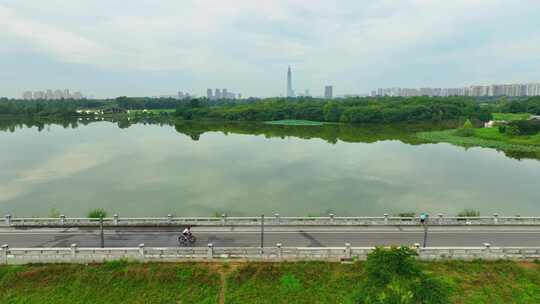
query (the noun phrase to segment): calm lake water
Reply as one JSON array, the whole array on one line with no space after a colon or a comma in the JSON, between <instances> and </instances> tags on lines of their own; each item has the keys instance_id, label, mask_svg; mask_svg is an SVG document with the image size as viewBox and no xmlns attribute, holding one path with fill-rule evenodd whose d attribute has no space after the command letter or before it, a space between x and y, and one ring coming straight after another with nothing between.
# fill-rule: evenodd
<instances>
[{"instance_id":1,"label":"calm lake water","mask_svg":"<svg viewBox=\"0 0 540 304\"><path fill-rule=\"evenodd\" d=\"M426 129L422 126L409 127L353 126L290 127L255 124L129 124L102 121L72 128L68 122L63 125L17 126L4 122L0 131L0 213L18 216L48 216L53 208L68 216L85 216L90 209L100 207L123 216L163 216L170 213L180 216L209 216L223 212L234 215L254 215L279 213L283 215L320 215L332 212L338 215L378 215L408 211L453 214L464 208L478 208L484 216L496 212L507 215L540 215L540 161L532 159L517 160L495 150L479 148L466 149L446 144L425 144L414 138L414 131Z\"/></svg>"}]
</instances>

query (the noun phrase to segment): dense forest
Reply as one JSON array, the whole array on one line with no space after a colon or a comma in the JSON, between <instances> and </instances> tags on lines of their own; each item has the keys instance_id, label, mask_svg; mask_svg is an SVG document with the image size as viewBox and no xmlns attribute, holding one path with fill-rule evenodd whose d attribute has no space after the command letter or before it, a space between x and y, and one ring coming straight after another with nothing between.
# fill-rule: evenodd
<instances>
[{"instance_id":1,"label":"dense forest","mask_svg":"<svg viewBox=\"0 0 540 304\"><path fill-rule=\"evenodd\" d=\"M235 121L267 121L291 119L351 123L382 123L405 122L440 121L462 118L468 118L486 121L491 119L490 106L482 106L472 99L460 97L438 98L425 97L405 98L388 98L353 98L338 100L304 99L299 98L294 100L273 98L247 104L236 105L210 106L199 100L193 100L178 107L176 111L177 116L186 120L212 120Z\"/></svg>"},{"instance_id":2,"label":"dense forest","mask_svg":"<svg viewBox=\"0 0 540 304\"><path fill-rule=\"evenodd\" d=\"M216 100L210 101L204 98L187 100L179 100L171 98L127 97L119 97L111 100L65 100L51 101L43 100L31 101L0 99L0 115L18 116L59 117L77 116L76 109L98 109L119 108L128 110L149 109L176 109L175 114L177 118L185 120L240 121L269 121L291 119L320 121L327 122L362 123L428 122L467 118L479 121L491 120L491 113L497 112L512 113L528 113L540 115L540 97L535 97L512 100L503 97L497 100L487 102L468 97L415 97L353 98L329 100L310 98L300 98L288 99L280 98L232 100Z\"/></svg>"}]
</instances>

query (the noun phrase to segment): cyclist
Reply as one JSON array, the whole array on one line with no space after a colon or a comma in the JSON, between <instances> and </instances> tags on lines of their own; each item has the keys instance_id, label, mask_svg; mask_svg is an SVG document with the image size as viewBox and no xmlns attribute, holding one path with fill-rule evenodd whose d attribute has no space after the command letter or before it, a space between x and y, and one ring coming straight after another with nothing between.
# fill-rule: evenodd
<instances>
[{"instance_id":1,"label":"cyclist","mask_svg":"<svg viewBox=\"0 0 540 304\"><path fill-rule=\"evenodd\" d=\"M190 240L192 236L191 230L191 226L187 226L183 231L182 233L186 239Z\"/></svg>"},{"instance_id":2,"label":"cyclist","mask_svg":"<svg viewBox=\"0 0 540 304\"><path fill-rule=\"evenodd\" d=\"M425 224L426 221L428 216L426 213L421 213L420 218L420 220L421 224Z\"/></svg>"}]
</instances>

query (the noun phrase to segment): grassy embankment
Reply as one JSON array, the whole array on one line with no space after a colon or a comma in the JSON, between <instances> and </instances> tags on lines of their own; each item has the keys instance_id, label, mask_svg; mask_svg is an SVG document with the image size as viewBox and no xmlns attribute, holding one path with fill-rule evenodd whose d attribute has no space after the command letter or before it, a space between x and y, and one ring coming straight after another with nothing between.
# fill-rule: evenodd
<instances>
[{"instance_id":1,"label":"grassy embankment","mask_svg":"<svg viewBox=\"0 0 540 304\"><path fill-rule=\"evenodd\" d=\"M455 130L450 130L427 132L420 132L416 135L421 139L433 142L445 142L466 147L472 147L476 146L480 147L491 148L507 151L530 152L540 152L540 134L532 136L512 136L500 133L497 128L483 128L474 130L474 136L466 137L459 136L455 134Z\"/></svg>"},{"instance_id":2,"label":"grassy embankment","mask_svg":"<svg viewBox=\"0 0 540 304\"><path fill-rule=\"evenodd\" d=\"M493 113L493 119L497 121L510 121L525 120L530 118L532 114L526 113Z\"/></svg>"},{"instance_id":3,"label":"grassy embankment","mask_svg":"<svg viewBox=\"0 0 540 304\"><path fill-rule=\"evenodd\" d=\"M207 303L356 303L359 289L366 276L361 263L346 265L335 263L284 263L280 264L264 263L232 264L129 264L116 262L102 265L56 265L0 266L0 303ZM423 263L426 270L450 284L452 303L540 303L540 269L538 263L490 262L452 262Z\"/></svg>"},{"instance_id":4,"label":"grassy embankment","mask_svg":"<svg viewBox=\"0 0 540 304\"><path fill-rule=\"evenodd\" d=\"M421 139L433 142L445 142L461 146L470 147L476 146L480 147L493 148L504 151L536 153L540 151L540 134L523 136L512 135L507 132L502 134L497 127L493 128L478 128L474 129L471 124L467 137L458 133L457 130L448 130L428 132L420 132L416 135ZM531 114L525 113L493 113L494 120L499 121L505 120L509 122L514 121L525 120L529 118Z\"/></svg>"}]
</instances>

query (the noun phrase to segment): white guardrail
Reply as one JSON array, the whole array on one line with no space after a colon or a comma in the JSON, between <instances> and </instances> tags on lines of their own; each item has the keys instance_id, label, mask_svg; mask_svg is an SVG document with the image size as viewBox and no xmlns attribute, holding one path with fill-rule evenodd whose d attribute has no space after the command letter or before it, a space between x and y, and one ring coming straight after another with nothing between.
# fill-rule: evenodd
<instances>
[{"instance_id":1,"label":"white guardrail","mask_svg":"<svg viewBox=\"0 0 540 304\"><path fill-rule=\"evenodd\" d=\"M396 217L385 214L381 217L341 217L331 214L325 217L283 217L278 214L263 219L266 226L322 226L326 225L333 226L385 226L412 226L421 224L419 217ZM116 214L111 218L103 218L103 226L146 226L150 227L171 226L259 226L263 220L261 217L231 217L224 215L220 217L177 217L170 215L163 217L122 218ZM519 216L503 217L495 213L491 216L475 217L461 217L438 215L429 217L427 221L429 225L443 225L451 226L474 225L521 225L525 226L540 225L540 217L523 217ZM63 215L57 218L20 218L6 215L4 221L0 221L0 227L75 227L100 226L100 220L88 218L70 218Z\"/></svg>"},{"instance_id":2,"label":"white guardrail","mask_svg":"<svg viewBox=\"0 0 540 304\"><path fill-rule=\"evenodd\" d=\"M313 248L309 247L282 247L279 243L274 247L262 248L250 247L228 248L215 248L211 243L206 247L183 247L153 248L145 247L143 243L139 247L127 248L80 248L75 244L67 248L11 248L7 245L2 246L0 252L0 264L58 263L99 263L108 261L119 260L146 262L172 262L233 260L278 262L283 261L345 261L364 260L374 247L351 247L349 243L342 247ZM417 243L414 247L420 260L472 260L476 259L493 260L505 259L510 260L537 260L540 256L540 247L491 247L488 243L481 247L435 247L421 248Z\"/></svg>"}]
</instances>

